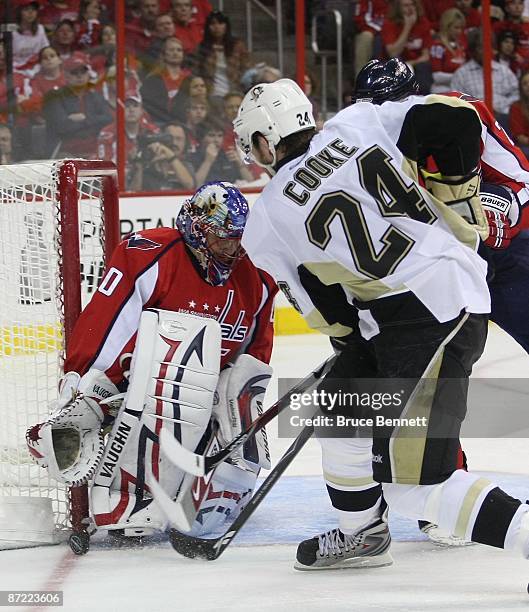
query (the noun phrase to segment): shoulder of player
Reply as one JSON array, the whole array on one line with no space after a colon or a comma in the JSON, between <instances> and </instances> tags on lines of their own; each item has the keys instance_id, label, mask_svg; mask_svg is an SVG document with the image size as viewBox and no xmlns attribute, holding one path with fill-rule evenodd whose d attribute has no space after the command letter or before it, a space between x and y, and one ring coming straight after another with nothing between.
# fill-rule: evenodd
<instances>
[{"instance_id":1,"label":"shoulder of player","mask_svg":"<svg viewBox=\"0 0 529 612\"><path fill-rule=\"evenodd\" d=\"M147 229L130 233L124 237L121 243L122 249L127 252L127 256L141 255L142 259L147 257L153 259L159 256L170 247L180 245L184 246L182 234L176 228L161 227L159 228Z\"/></svg>"},{"instance_id":2,"label":"shoulder of player","mask_svg":"<svg viewBox=\"0 0 529 612\"><path fill-rule=\"evenodd\" d=\"M270 275L256 267L252 262L247 254L245 255L233 271L231 277L233 284L239 284L244 287L246 295L254 294L259 302L261 300L263 284L268 294L272 294L276 292L275 284Z\"/></svg>"}]
</instances>

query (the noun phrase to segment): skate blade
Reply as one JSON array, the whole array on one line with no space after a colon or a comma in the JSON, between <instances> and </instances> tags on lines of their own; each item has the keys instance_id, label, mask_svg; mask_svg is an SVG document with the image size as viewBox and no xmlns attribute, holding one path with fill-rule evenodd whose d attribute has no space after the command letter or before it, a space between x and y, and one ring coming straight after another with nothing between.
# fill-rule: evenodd
<instances>
[{"instance_id":1,"label":"skate blade","mask_svg":"<svg viewBox=\"0 0 529 612\"><path fill-rule=\"evenodd\" d=\"M393 565L393 559L389 551L373 557L358 557L344 560L331 565L323 566L305 566L296 561L294 565L294 569L301 571L336 570L356 569L373 568Z\"/></svg>"}]
</instances>

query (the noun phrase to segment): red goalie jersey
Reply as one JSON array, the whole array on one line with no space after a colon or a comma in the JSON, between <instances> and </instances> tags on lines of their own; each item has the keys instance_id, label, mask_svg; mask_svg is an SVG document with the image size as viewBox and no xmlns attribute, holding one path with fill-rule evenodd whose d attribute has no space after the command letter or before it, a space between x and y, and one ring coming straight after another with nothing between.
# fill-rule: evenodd
<instances>
[{"instance_id":1,"label":"red goalie jersey","mask_svg":"<svg viewBox=\"0 0 529 612\"><path fill-rule=\"evenodd\" d=\"M273 337L273 301L277 288L269 276L254 266L246 255L238 264L224 285L213 286L204 281L195 267L194 257L188 252L180 232L170 228L160 228L136 233L123 241L116 249L107 267L107 271L98 289L76 323L65 363L65 372L75 371L82 375L92 367L104 371L115 384L122 382L124 371L130 368L130 360L123 357L133 351L141 314L145 308L156 308L214 318L220 323L222 332L221 367L241 353L248 353L266 363L270 360Z\"/></svg>"}]
</instances>

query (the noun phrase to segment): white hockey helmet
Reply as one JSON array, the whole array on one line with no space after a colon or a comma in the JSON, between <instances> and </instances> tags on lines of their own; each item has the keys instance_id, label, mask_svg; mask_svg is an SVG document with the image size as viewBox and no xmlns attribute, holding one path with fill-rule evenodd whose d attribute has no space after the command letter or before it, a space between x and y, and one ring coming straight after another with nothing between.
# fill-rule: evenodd
<instances>
[{"instance_id":1,"label":"white hockey helmet","mask_svg":"<svg viewBox=\"0 0 529 612\"><path fill-rule=\"evenodd\" d=\"M243 99L236 118L233 122L238 144L247 159L252 161L272 172L276 162L276 147L281 139L295 133L316 127L312 109L312 104L296 82L287 78L270 83L263 83L256 85L249 90ZM261 133L268 141L270 151L273 156L273 164L264 164L255 158L252 149L252 137L257 132Z\"/></svg>"}]
</instances>

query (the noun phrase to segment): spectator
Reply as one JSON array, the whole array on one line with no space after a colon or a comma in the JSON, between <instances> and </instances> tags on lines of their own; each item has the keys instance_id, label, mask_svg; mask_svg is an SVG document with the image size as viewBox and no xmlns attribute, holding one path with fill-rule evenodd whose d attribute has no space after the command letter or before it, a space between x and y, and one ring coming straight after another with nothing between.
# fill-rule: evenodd
<instances>
[{"instance_id":1,"label":"spectator","mask_svg":"<svg viewBox=\"0 0 529 612\"><path fill-rule=\"evenodd\" d=\"M160 12L159 0L139 0L138 8L139 10L139 16L134 18L125 24L125 29L126 47L127 51L133 54L138 54L139 58L147 50L153 39L154 24L156 17Z\"/></svg>"},{"instance_id":2,"label":"spectator","mask_svg":"<svg viewBox=\"0 0 529 612\"><path fill-rule=\"evenodd\" d=\"M147 120L143 109L141 97L136 90L128 90L125 95L124 107L125 149L126 158L125 171L125 181L126 189L132 191L142 190L143 176L143 164L150 154L154 153L155 142L150 140L159 132L158 128ZM117 135L115 121L101 130L98 140L98 157L102 159L116 161L116 145Z\"/></svg>"},{"instance_id":3,"label":"spectator","mask_svg":"<svg viewBox=\"0 0 529 612\"><path fill-rule=\"evenodd\" d=\"M465 18L461 11L455 8L451 8L443 13L440 20L440 28L438 40L433 43L430 50L433 84L431 88L431 93L440 93L449 91L452 75L466 60L466 50L467 44L466 37L464 33L465 25Z\"/></svg>"},{"instance_id":4,"label":"spectator","mask_svg":"<svg viewBox=\"0 0 529 612\"><path fill-rule=\"evenodd\" d=\"M514 141L524 152L527 156L529 153L529 70L521 74L519 81L519 100L514 102L511 106L509 113L509 131Z\"/></svg>"},{"instance_id":5,"label":"spectator","mask_svg":"<svg viewBox=\"0 0 529 612\"><path fill-rule=\"evenodd\" d=\"M227 155L229 160L232 157L234 152L243 160L242 154L237 146L236 137L233 127L233 121L236 117L241 103L243 99L243 95L238 92L230 92L223 98L223 108L224 130L222 145L222 149ZM263 168L252 162L249 164L245 162L245 168L252 174L252 180L258 179L264 172Z\"/></svg>"},{"instance_id":6,"label":"spectator","mask_svg":"<svg viewBox=\"0 0 529 612\"><path fill-rule=\"evenodd\" d=\"M44 98L50 91L57 90L66 85L62 67L62 61L56 50L53 47L49 46L42 49L39 54L39 69L35 76L30 80L31 97L23 108L36 114L34 121L42 124L43 120L42 114Z\"/></svg>"},{"instance_id":7,"label":"spectator","mask_svg":"<svg viewBox=\"0 0 529 612\"><path fill-rule=\"evenodd\" d=\"M468 34L470 30L477 28L481 28L481 15L479 10L476 7L475 9L473 0L455 0L455 7L459 9L463 14L465 18L466 26L465 34ZM492 6L491 8L491 17L492 15Z\"/></svg>"},{"instance_id":8,"label":"spectator","mask_svg":"<svg viewBox=\"0 0 529 612\"><path fill-rule=\"evenodd\" d=\"M180 190L192 190L195 186L193 167L187 159L187 142L185 129L179 123L171 123L163 127L163 132L167 139L163 142L158 142L149 147L149 157L143 164L143 189L149 191L157 191L161 189Z\"/></svg>"},{"instance_id":9,"label":"spectator","mask_svg":"<svg viewBox=\"0 0 529 612\"><path fill-rule=\"evenodd\" d=\"M219 11L212 11L206 20L204 38L198 50L199 62L199 70L206 81L209 91L215 96L222 97L232 89L238 89L243 74L249 67L249 57L244 43L239 39L234 37L231 32L231 27L228 17Z\"/></svg>"},{"instance_id":10,"label":"spectator","mask_svg":"<svg viewBox=\"0 0 529 612\"><path fill-rule=\"evenodd\" d=\"M196 169L195 173L197 184L202 184L206 182L217 180L224 180L234 183L238 181L254 181L254 176L242 159L236 149L229 149L227 153L222 150L224 135L224 126L218 118L211 118L203 124L203 134L200 147L196 153L191 157L193 164Z\"/></svg>"},{"instance_id":11,"label":"spectator","mask_svg":"<svg viewBox=\"0 0 529 612\"><path fill-rule=\"evenodd\" d=\"M495 54L495 60L511 69L512 72L519 78L522 71L522 59L517 52L517 38L514 32L507 30L502 30L497 37L497 50Z\"/></svg>"},{"instance_id":12,"label":"spectator","mask_svg":"<svg viewBox=\"0 0 529 612\"><path fill-rule=\"evenodd\" d=\"M15 13L15 16L18 27L12 34L13 64L13 69L24 72L31 76L31 70L35 65L37 61L39 51L44 47L49 46L49 42L43 26L39 22L38 18L39 2L30 0L19 0Z\"/></svg>"},{"instance_id":13,"label":"spectator","mask_svg":"<svg viewBox=\"0 0 529 612\"><path fill-rule=\"evenodd\" d=\"M355 29L354 45L355 53L354 59L355 69L355 76L364 65L373 58L375 39L380 37L381 32L387 7L387 0L358 0L355 5L355 15L354 19Z\"/></svg>"},{"instance_id":14,"label":"spectator","mask_svg":"<svg viewBox=\"0 0 529 612\"><path fill-rule=\"evenodd\" d=\"M60 22L59 22L52 36L52 45L57 51L63 61L72 56L76 49L76 35L74 22L66 19Z\"/></svg>"},{"instance_id":15,"label":"spectator","mask_svg":"<svg viewBox=\"0 0 529 612\"><path fill-rule=\"evenodd\" d=\"M5 124L0 124L0 165L14 164L17 160L14 156L13 151L12 142L13 140L11 130L9 126Z\"/></svg>"},{"instance_id":16,"label":"spectator","mask_svg":"<svg viewBox=\"0 0 529 612\"><path fill-rule=\"evenodd\" d=\"M147 74L160 66L161 60L161 55L164 42L167 38L176 37L175 32L175 25L172 17L170 13L161 13L155 18L153 34L153 39L146 51L141 55L140 60L142 67L142 72Z\"/></svg>"},{"instance_id":17,"label":"spectator","mask_svg":"<svg viewBox=\"0 0 529 612\"><path fill-rule=\"evenodd\" d=\"M90 58L90 64L92 68L98 75L98 83L106 80L115 78L116 33L114 26L109 23L101 28L98 41L96 45L86 50L89 54Z\"/></svg>"},{"instance_id":18,"label":"spectator","mask_svg":"<svg viewBox=\"0 0 529 612\"><path fill-rule=\"evenodd\" d=\"M165 40L162 49L162 67L157 69L145 78L141 90L144 105L152 120L159 124L167 123L171 120L170 109L171 111L172 100L179 90L184 79L190 74L189 70L182 67L184 56L182 43L174 36Z\"/></svg>"},{"instance_id":19,"label":"spectator","mask_svg":"<svg viewBox=\"0 0 529 612\"><path fill-rule=\"evenodd\" d=\"M312 104L313 108L313 113L316 123L317 129L320 130L323 126L323 118L320 109L320 104L319 100L316 96L317 90L317 81L314 75L310 72L305 74L304 83L304 91L309 100Z\"/></svg>"},{"instance_id":20,"label":"spectator","mask_svg":"<svg viewBox=\"0 0 529 612\"><path fill-rule=\"evenodd\" d=\"M184 126L186 129L188 140L188 147L189 153L193 153L198 149L200 140L200 127L206 119L208 115L208 103L199 99L190 99L186 106Z\"/></svg>"},{"instance_id":21,"label":"spectator","mask_svg":"<svg viewBox=\"0 0 529 612\"><path fill-rule=\"evenodd\" d=\"M175 26L175 35L182 42L185 54L191 54L195 52L204 35L204 26L196 22L193 17L192 4L192 0L171 0L172 8L172 15Z\"/></svg>"},{"instance_id":22,"label":"spectator","mask_svg":"<svg viewBox=\"0 0 529 612\"><path fill-rule=\"evenodd\" d=\"M178 92L172 101L170 111L171 116L180 123L185 123L185 118L186 108L191 100L197 100L208 105L208 95L206 83L202 77L195 75L189 75L184 79Z\"/></svg>"},{"instance_id":23,"label":"spectator","mask_svg":"<svg viewBox=\"0 0 529 612\"><path fill-rule=\"evenodd\" d=\"M438 32L440 28L440 20L443 13L447 10L455 7L455 0L422 0L423 7L425 15L432 27L432 29ZM472 6L472 1L470 3Z\"/></svg>"},{"instance_id":24,"label":"spectator","mask_svg":"<svg viewBox=\"0 0 529 612\"><path fill-rule=\"evenodd\" d=\"M523 11L524 7L523 0L506 0L504 5L505 17L504 19L495 23L493 29L497 37L500 33L507 30L513 32L517 38L517 51L521 58L522 68L529 64L529 20L523 16Z\"/></svg>"},{"instance_id":25,"label":"spectator","mask_svg":"<svg viewBox=\"0 0 529 612\"><path fill-rule=\"evenodd\" d=\"M67 20L75 23L79 17L80 0L48 0L46 4L42 8L39 15L41 23L43 24L47 31L51 32L60 21Z\"/></svg>"},{"instance_id":26,"label":"spectator","mask_svg":"<svg viewBox=\"0 0 529 612\"><path fill-rule=\"evenodd\" d=\"M51 141L58 149L60 155L93 158L97 151L97 140L100 130L112 121L112 114L108 105L101 94L89 84L89 66L82 56L73 56L64 62L66 86L56 91L49 92L44 101L44 114L47 122L48 134Z\"/></svg>"},{"instance_id":27,"label":"spectator","mask_svg":"<svg viewBox=\"0 0 529 612\"><path fill-rule=\"evenodd\" d=\"M196 23L201 27L203 31L207 17L213 9L209 0L193 0L192 13L193 18Z\"/></svg>"},{"instance_id":28,"label":"spectator","mask_svg":"<svg viewBox=\"0 0 529 612\"><path fill-rule=\"evenodd\" d=\"M100 21L101 12L102 12L100 0L81 0L79 18L77 30L77 47L82 50L96 46L99 42L101 35L102 25Z\"/></svg>"},{"instance_id":29,"label":"spectator","mask_svg":"<svg viewBox=\"0 0 529 612\"><path fill-rule=\"evenodd\" d=\"M7 70L5 48L4 44L0 38L0 123L7 123L9 116L8 95L6 74ZM29 85L29 80L21 73L15 72L13 75L14 97L14 104L13 115L22 110L20 106L21 103L27 102L31 92ZM17 116L17 124L20 118Z\"/></svg>"},{"instance_id":30,"label":"spectator","mask_svg":"<svg viewBox=\"0 0 529 612\"><path fill-rule=\"evenodd\" d=\"M388 57L398 57L407 62L414 69L416 78L419 84L419 93L424 94L429 93L432 80L429 59L429 49L431 45L430 22L424 17L422 5L420 0L392 0L382 30L382 39Z\"/></svg>"},{"instance_id":31,"label":"spectator","mask_svg":"<svg viewBox=\"0 0 529 612\"><path fill-rule=\"evenodd\" d=\"M468 34L468 52L471 59L457 70L454 74L451 81L451 89L461 91L480 99L484 99L483 72L482 62L483 56L483 50L481 34L477 29ZM502 126L507 127L507 118L511 104L518 99L518 81L512 71L493 59L492 69L493 108L496 118Z\"/></svg>"}]
</instances>

